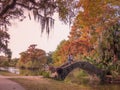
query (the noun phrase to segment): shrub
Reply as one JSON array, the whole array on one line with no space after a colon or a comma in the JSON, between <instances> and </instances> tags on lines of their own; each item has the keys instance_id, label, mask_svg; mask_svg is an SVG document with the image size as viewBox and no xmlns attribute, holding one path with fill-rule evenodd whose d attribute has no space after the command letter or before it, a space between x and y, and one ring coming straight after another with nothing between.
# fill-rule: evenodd
<instances>
[{"instance_id":1,"label":"shrub","mask_svg":"<svg viewBox=\"0 0 120 90\"><path fill-rule=\"evenodd\" d=\"M50 77L50 73L48 72L42 71L42 73L41 73L43 77L49 78Z\"/></svg>"},{"instance_id":2,"label":"shrub","mask_svg":"<svg viewBox=\"0 0 120 90\"><path fill-rule=\"evenodd\" d=\"M4 67L9 66L9 62L7 61L2 61L0 66Z\"/></svg>"}]
</instances>

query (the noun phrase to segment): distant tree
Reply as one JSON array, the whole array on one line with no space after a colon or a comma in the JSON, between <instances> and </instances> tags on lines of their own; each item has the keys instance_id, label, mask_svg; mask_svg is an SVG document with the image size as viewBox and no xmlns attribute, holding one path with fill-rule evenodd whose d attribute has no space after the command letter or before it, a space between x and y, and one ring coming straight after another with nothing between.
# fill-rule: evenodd
<instances>
[{"instance_id":1,"label":"distant tree","mask_svg":"<svg viewBox=\"0 0 120 90\"><path fill-rule=\"evenodd\" d=\"M48 52L46 56L47 58L47 64L52 64L53 63L53 59L52 58L53 52L49 51L51 52Z\"/></svg>"},{"instance_id":2,"label":"distant tree","mask_svg":"<svg viewBox=\"0 0 120 90\"><path fill-rule=\"evenodd\" d=\"M9 63L12 57L12 53L11 49L7 49L5 52L6 58L7 56Z\"/></svg>"},{"instance_id":3,"label":"distant tree","mask_svg":"<svg viewBox=\"0 0 120 90\"><path fill-rule=\"evenodd\" d=\"M47 63L46 56L46 54L44 50L40 49L37 49L35 44L31 44L33 45L30 45L28 49L25 51L19 54L21 55L19 60L18 65L21 63L23 64L19 66L24 66L26 68L38 68L43 67L41 66Z\"/></svg>"},{"instance_id":4,"label":"distant tree","mask_svg":"<svg viewBox=\"0 0 120 90\"><path fill-rule=\"evenodd\" d=\"M6 56L2 56L1 54L0 59L0 66L4 67L9 66L8 59Z\"/></svg>"},{"instance_id":5,"label":"distant tree","mask_svg":"<svg viewBox=\"0 0 120 90\"><path fill-rule=\"evenodd\" d=\"M0 62L3 61L7 61L7 58L6 57L1 55L0 58Z\"/></svg>"}]
</instances>

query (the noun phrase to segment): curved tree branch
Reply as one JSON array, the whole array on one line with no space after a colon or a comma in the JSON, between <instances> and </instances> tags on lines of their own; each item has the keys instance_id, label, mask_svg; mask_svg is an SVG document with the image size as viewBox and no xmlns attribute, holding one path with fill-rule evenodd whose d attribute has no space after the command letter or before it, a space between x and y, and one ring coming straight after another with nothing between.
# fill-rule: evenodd
<instances>
[{"instance_id":1,"label":"curved tree branch","mask_svg":"<svg viewBox=\"0 0 120 90\"><path fill-rule=\"evenodd\" d=\"M16 4L25 8L29 10L30 10L33 9L28 6L20 3L16 3Z\"/></svg>"},{"instance_id":2,"label":"curved tree branch","mask_svg":"<svg viewBox=\"0 0 120 90\"><path fill-rule=\"evenodd\" d=\"M18 0L13 0L11 4L8 5L4 8L3 9L0 13L0 16L2 16L8 12L10 8L11 9L14 8L15 4L16 6L16 1Z\"/></svg>"},{"instance_id":3,"label":"curved tree branch","mask_svg":"<svg viewBox=\"0 0 120 90\"><path fill-rule=\"evenodd\" d=\"M36 4L35 0L29 0L31 3Z\"/></svg>"}]
</instances>

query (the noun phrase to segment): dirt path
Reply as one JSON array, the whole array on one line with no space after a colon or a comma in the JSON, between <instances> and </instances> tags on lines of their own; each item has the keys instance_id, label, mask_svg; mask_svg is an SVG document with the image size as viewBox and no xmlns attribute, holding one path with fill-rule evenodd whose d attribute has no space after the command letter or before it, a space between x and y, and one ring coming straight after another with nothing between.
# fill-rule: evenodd
<instances>
[{"instance_id":1,"label":"dirt path","mask_svg":"<svg viewBox=\"0 0 120 90\"><path fill-rule=\"evenodd\" d=\"M0 78L6 79L13 78L21 78L34 79L43 78L43 76L4 76L0 75Z\"/></svg>"},{"instance_id":2,"label":"dirt path","mask_svg":"<svg viewBox=\"0 0 120 90\"><path fill-rule=\"evenodd\" d=\"M0 90L25 90L22 86L17 83L6 78L6 76L1 76L0 74Z\"/></svg>"}]
</instances>

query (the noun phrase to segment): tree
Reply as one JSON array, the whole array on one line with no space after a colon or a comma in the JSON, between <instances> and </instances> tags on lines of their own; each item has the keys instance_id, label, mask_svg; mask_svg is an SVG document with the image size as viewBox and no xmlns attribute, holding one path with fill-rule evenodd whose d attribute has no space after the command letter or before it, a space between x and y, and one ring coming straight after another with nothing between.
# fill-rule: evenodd
<instances>
[{"instance_id":1,"label":"tree","mask_svg":"<svg viewBox=\"0 0 120 90\"><path fill-rule=\"evenodd\" d=\"M4 67L9 66L8 58L6 56L2 56L1 54L0 59L0 67Z\"/></svg>"},{"instance_id":2,"label":"tree","mask_svg":"<svg viewBox=\"0 0 120 90\"><path fill-rule=\"evenodd\" d=\"M11 24L11 19L16 19L16 18L21 20L21 21L25 18L24 14L27 10L28 14L28 16L31 20L31 14L33 14L35 20L39 21L41 25L41 30L43 31L44 29L44 27L49 34L50 27L52 27L54 22L54 19L52 17L56 12L59 13L59 17L62 21L66 22L70 21L71 17L73 17L74 16L73 11L74 8L73 8L76 2L77 1L71 0L42 0L3 0L1 1L0 2L0 26L5 28L9 25ZM31 11L32 13L28 12ZM73 4L72 6L70 5Z\"/></svg>"},{"instance_id":3,"label":"tree","mask_svg":"<svg viewBox=\"0 0 120 90\"><path fill-rule=\"evenodd\" d=\"M95 48L98 46L99 42L99 38L102 38L102 32L109 29L110 26L117 24L120 20L120 2L112 0L103 0L105 1L98 0L94 2L89 0L79 0L79 3L77 4L77 8L81 9L80 10L74 21L69 37L72 44L70 45L77 50L74 50L78 53L88 55L95 54L96 52Z\"/></svg>"},{"instance_id":4,"label":"tree","mask_svg":"<svg viewBox=\"0 0 120 90\"><path fill-rule=\"evenodd\" d=\"M5 54L9 59L10 61L11 57L11 53L12 53L10 49L8 48L8 44L10 37L8 33L6 32L8 31L0 30L0 54L1 52L5 53Z\"/></svg>"},{"instance_id":5,"label":"tree","mask_svg":"<svg viewBox=\"0 0 120 90\"><path fill-rule=\"evenodd\" d=\"M105 30L102 34L102 38L100 38L98 46L96 49L97 49L97 53L100 55L98 56L100 59L98 63L103 66L101 67L105 69L106 69L110 72L114 70L114 72L118 73L119 72L120 64L119 59L120 61L120 53L119 55L120 51L120 47L119 49L120 43L120 23L116 24L112 26L107 30Z\"/></svg>"},{"instance_id":6,"label":"tree","mask_svg":"<svg viewBox=\"0 0 120 90\"><path fill-rule=\"evenodd\" d=\"M119 61L119 37L120 11L120 2L112 0L96 0L95 2L88 0L79 0L78 7L79 8L81 9L75 19L70 33L69 38L72 44L70 45L77 50L74 53L83 55L85 57L91 57L93 62L94 61L96 62L98 66L102 64L102 68L106 69L107 70L109 69L114 66L119 66L115 69L111 69L111 71L113 70L118 72L120 67ZM115 64L114 61L117 61ZM98 63L99 61L99 65ZM110 65L110 68L109 67Z\"/></svg>"},{"instance_id":7,"label":"tree","mask_svg":"<svg viewBox=\"0 0 120 90\"><path fill-rule=\"evenodd\" d=\"M90 41L90 36L88 32L89 31L89 27L88 29L87 27L83 29L84 28L77 29L77 27L76 26L72 26L72 28L69 36L70 44L70 48L71 46L70 51L76 55L80 56L79 55L81 54L85 56L89 54L89 52L93 49L92 45Z\"/></svg>"},{"instance_id":8,"label":"tree","mask_svg":"<svg viewBox=\"0 0 120 90\"><path fill-rule=\"evenodd\" d=\"M56 50L54 51L52 56L53 60L53 63L56 65L60 65L66 62L67 61L67 57L69 53L71 53L69 49L70 49L69 44L70 44L68 40L62 40L59 45L58 45Z\"/></svg>"},{"instance_id":9,"label":"tree","mask_svg":"<svg viewBox=\"0 0 120 90\"><path fill-rule=\"evenodd\" d=\"M19 54L21 55L21 56L18 63L18 66L22 67L22 66L26 68L40 68L44 65L42 64L46 64L47 63L46 56L46 55L45 51L41 49L37 49L35 44L33 44L29 46L27 50Z\"/></svg>"},{"instance_id":10,"label":"tree","mask_svg":"<svg viewBox=\"0 0 120 90\"><path fill-rule=\"evenodd\" d=\"M9 63L10 61L12 56L12 52L11 49L7 49L5 52L6 58L7 56Z\"/></svg>"},{"instance_id":11,"label":"tree","mask_svg":"<svg viewBox=\"0 0 120 90\"><path fill-rule=\"evenodd\" d=\"M46 56L47 58L47 64L52 64L53 63L53 59L52 58L53 52L49 51L51 52L48 52Z\"/></svg>"},{"instance_id":12,"label":"tree","mask_svg":"<svg viewBox=\"0 0 120 90\"><path fill-rule=\"evenodd\" d=\"M21 21L23 21L24 17L25 19L26 17L25 13L29 14L26 16L29 17L30 20L33 15L34 17L34 19L40 23L41 27L41 32L45 31L44 30L44 28L49 35L50 30L53 26L54 25L54 21L53 17L54 13L58 13L59 15L60 20L66 22L64 23L71 22L72 17L76 16L75 15L74 12L75 12L74 8L76 4L76 1L74 0L68 0L70 1L66 0L0 0L0 29L5 31L8 30L8 27L11 26L11 21L15 19L17 19ZM1 46L0 49L2 49Z\"/></svg>"},{"instance_id":13,"label":"tree","mask_svg":"<svg viewBox=\"0 0 120 90\"><path fill-rule=\"evenodd\" d=\"M114 59L113 60L113 62L114 62L119 59L120 59L119 55L120 56L119 54L120 50L119 46L120 44L120 34L119 36L120 32L120 29L119 31L120 27L120 23L119 23L117 24L116 24L112 26L107 30L105 30L102 34L102 38L100 38L98 47L98 51L101 59L104 60L109 61L107 60L112 60L110 58ZM116 57L116 59L113 58Z\"/></svg>"}]
</instances>

